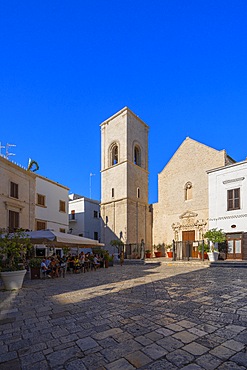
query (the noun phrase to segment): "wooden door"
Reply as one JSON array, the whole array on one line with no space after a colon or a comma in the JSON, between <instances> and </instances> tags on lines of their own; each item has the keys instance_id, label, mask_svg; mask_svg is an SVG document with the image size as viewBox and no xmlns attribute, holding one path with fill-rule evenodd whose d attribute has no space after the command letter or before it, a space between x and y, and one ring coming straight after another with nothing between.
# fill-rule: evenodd
<instances>
[{"instance_id":1,"label":"wooden door","mask_svg":"<svg viewBox=\"0 0 247 370\"><path fill-rule=\"evenodd\" d=\"M182 240L185 244L189 243L190 247L190 253L189 257L196 258L198 257L198 248L193 246L193 242L195 241L195 231L193 230L189 230L191 231L183 231L182 234Z\"/></svg>"},{"instance_id":2,"label":"wooden door","mask_svg":"<svg viewBox=\"0 0 247 370\"><path fill-rule=\"evenodd\" d=\"M227 250L227 259L242 259L242 238L240 237L233 237L229 236L227 242L228 247Z\"/></svg>"}]
</instances>

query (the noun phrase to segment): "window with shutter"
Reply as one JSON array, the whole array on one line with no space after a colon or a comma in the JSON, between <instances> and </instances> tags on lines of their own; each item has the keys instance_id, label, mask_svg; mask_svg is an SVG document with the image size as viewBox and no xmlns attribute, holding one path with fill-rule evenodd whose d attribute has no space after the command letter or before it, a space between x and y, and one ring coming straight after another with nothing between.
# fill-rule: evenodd
<instances>
[{"instance_id":1,"label":"window with shutter","mask_svg":"<svg viewBox=\"0 0 247 370\"><path fill-rule=\"evenodd\" d=\"M66 207L65 201L60 200L59 203L59 211L62 212L66 212L65 205Z\"/></svg>"},{"instance_id":2,"label":"window with shutter","mask_svg":"<svg viewBox=\"0 0 247 370\"><path fill-rule=\"evenodd\" d=\"M37 205L42 206L44 207L45 205L45 196L41 194L37 194Z\"/></svg>"},{"instance_id":3,"label":"window with shutter","mask_svg":"<svg viewBox=\"0 0 247 370\"><path fill-rule=\"evenodd\" d=\"M14 211L11 211L10 209L9 214L9 229L10 231L14 231L15 229L19 228L19 213Z\"/></svg>"},{"instance_id":4,"label":"window with shutter","mask_svg":"<svg viewBox=\"0 0 247 370\"><path fill-rule=\"evenodd\" d=\"M10 196L17 199L19 198L18 195L18 184L14 183L15 182L10 182Z\"/></svg>"},{"instance_id":5,"label":"window with shutter","mask_svg":"<svg viewBox=\"0 0 247 370\"><path fill-rule=\"evenodd\" d=\"M235 188L237 189L232 189L227 191L227 210L229 211L233 210L240 209L240 188Z\"/></svg>"}]
</instances>

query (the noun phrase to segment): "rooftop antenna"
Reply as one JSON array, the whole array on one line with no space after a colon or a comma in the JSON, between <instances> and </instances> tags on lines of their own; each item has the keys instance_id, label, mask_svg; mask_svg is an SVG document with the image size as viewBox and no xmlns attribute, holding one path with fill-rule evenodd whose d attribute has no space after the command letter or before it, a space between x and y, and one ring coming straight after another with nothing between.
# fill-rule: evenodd
<instances>
[{"instance_id":1,"label":"rooftop antenna","mask_svg":"<svg viewBox=\"0 0 247 370\"><path fill-rule=\"evenodd\" d=\"M90 173L90 199L92 199L92 176L96 176L94 175L96 174Z\"/></svg>"},{"instance_id":2,"label":"rooftop antenna","mask_svg":"<svg viewBox=\"0 0 247 370\"><path fill-rule=\"evenodd\" d=\"M0 141L0 157L2 155L1 150L5 148L6 147L1 145L2 143Z\"/></svg>"},{"instance_id":3,"label":"rooftop antenna","mask_svg":"<svg viewBox=\"0 0 247 370\"><path fill-rule=\"evenodd\" d=\"M16 147L16 145L15 144L11 144L7 143L6 146L6 158L8 159L9 156L13 155L14 157L15 153L9 153L9 147Z\"/></svg>"}]
</instances>

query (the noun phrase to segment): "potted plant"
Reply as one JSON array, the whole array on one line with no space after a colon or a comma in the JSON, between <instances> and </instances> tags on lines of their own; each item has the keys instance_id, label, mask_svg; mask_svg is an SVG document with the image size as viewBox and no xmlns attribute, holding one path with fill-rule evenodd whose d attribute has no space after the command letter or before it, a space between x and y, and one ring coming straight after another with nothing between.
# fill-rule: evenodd
<instances>
[{"instance_id":1,"label":"potted plant","mask_svg":"<svg viewBox=\"0 0 247 370\"><path fill-rule=\"evenodd\" d=\"M162 255L162 247L164 247L164 244L159 243L156 247L155 245L156 251L154 252L155 256L156 257L161 257Z\"/></svg>"},{"instance_id":2,"label":"potted plant","mask_svg":"<svg viewBox=\"0 0 247 370\"><path fill-rule=\"evenodd\" d=\"M31 258L29 261L29 265L28 263L30 270L30 276L32 280L35 279L39 279L40 277L40 271L42 259L40 258Z\"/></svg>"},{"instance_id":3,"label":"potted plant","mask_svg":"<svg viewBox=\"0 0 247 370\"><path fill-rule=\"evenodd\" d=\"M211 251L207 252L209 260L209 261L214 262L218 260L219 253L216 249L215 251L215 244L218 243L222 243L226 240L226 236L222 229L212 228L214 229L209 230L204 234L204 238L210 241L210 250Z\"/></svg>"},{"instance_id":4,"label":"potted plant","mask_svg":"<svg viewBox=\"0 0 247 370\"><path fill-rule=\"evenodd\" d=\"M108 263L109 267L113 267L113 256L109 256L109 258Z\"/></svg>"},{"instance_id":5,"label":"potted plant","mask_svg":"<svg viewBox=\"0 0 247 370\"><path fill-rule=\"evenodd\" d=\"M107 267L108 269L109 265L110 256L108 251L104 251L104 258L103 256L104 260L104 265L106 269Z\"/></svg>"},{"instance_id":6,"label":"potted plant","mask_svg":"<svg viewBox=\"0 0 247 370\"><path fill-rule=\"evenodd\" d=\"M121 240L117 239L112 240L110 241L110 245L117 248L119 254L119 251L122 247L123 249L124 244Z\"/></svg>"},{"instance_id":7,"label":"potted plant","mask_svg":"<svg viewBox=\"0 0 247 370\"><path fill-rule=\"evenodd\" d=\"M146 259L147 258L151 258L151 250L147 249L145 252Z\"/></svg>"},{"instance_id":8,"label":"potted plant","mask_svg":"<svg viewBox=\"0 0 247 370\"><path fill-rule=\"evenodd\" d=\"M26 259L26 254L27 250L31 248L30 240L27 235L21 228L12 233L8 232L0 233L0 250L1 260L0 273L4 286L5 290L21 289L25 275L27 270L25 269Z\"/></svg>"},{"instance_id":9,"label":"potted plant","mask_svg":"<svg viewBox=\"0 0 247 370\"><path fill-rule=\"evenodd\" d=\"M173 250L172 245L167 245L166 247L166 251L167 255L169 258L173 258Z\"/></svg>"},{"instance_id":10,"label":"potted plant","mask_svg":"<svg viewBox=\"0 0 247 370\"><path fill-rule=\"evenodd\" d=\"M208 244L204 244L204 259L207 259L208 258L208 254L206 254L210 251L209 246ZM202 245L201 243L198 247L198 256L201 260L202 258Z\"/></svg>"}]
</instances>

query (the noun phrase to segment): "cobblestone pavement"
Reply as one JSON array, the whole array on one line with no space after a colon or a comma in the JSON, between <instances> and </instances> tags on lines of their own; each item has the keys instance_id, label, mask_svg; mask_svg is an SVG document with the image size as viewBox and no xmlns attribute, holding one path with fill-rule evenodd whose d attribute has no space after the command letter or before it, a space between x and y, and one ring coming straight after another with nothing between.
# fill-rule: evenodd
<instances>
[{"instance_id":1,"label":"cobblestone pavement","mask_svg":"<svg viewBox=\"0 0 247 370\"><path fill-rule=\"evenodd\" d=\"M0 370L36 369L64 369L68 370L89 369L129 370L134 369L185 369L189 370L204 369L247 369L247 285L246 280L247 268L208 268L200 264L170 264L166 265L119 265L109 268L78 275L68 274L65 278L41 280L25 280L23 290L8 292L0 290Z\"/></svg>"}]
</instances>

